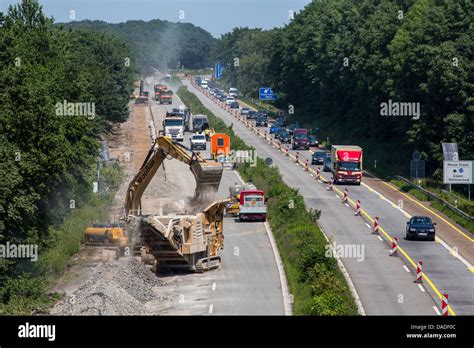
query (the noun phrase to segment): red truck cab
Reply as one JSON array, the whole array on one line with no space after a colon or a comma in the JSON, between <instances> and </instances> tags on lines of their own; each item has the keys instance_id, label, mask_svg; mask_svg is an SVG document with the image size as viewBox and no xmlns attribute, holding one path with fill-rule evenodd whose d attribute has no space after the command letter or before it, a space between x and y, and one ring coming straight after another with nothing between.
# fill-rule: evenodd
<instances>
[{"instance_id":1,"label":"red truck cab","mask_svg":"<svg viewBox=\"0 0 474 348\"><path fill-rule=\"evenodd\" d=\"M239 220L242 221L250 220L251 221L266 221L267 208L266 205L266 200L264 196L264 191L260 190L244 190L240 192L239 213Z\"/></svg>"},{"instance_id":2,"label":"red truck cab","mask_svg":"<svg viewBox=\"0 0 474 348\"><path fill-rule=\"evenodd\" d=\"M331 169L333 176L334 183L354 183L360 186L362 177L362 158L363 152L361 147L350 145L333 145L331 148Z\"/></svg>"}]
</instances>

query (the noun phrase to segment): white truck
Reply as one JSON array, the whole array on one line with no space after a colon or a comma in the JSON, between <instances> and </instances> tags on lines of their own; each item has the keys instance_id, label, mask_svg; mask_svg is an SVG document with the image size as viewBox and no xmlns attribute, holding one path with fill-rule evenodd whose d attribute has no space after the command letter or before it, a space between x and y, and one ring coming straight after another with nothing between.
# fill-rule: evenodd
<instances>
[{"instance_id":1,"label":"white truck","mask_svg":"<svg viewBox=\"0 0 474 348\"><path fill-rule=\"evenodd\" d=\"M203 134L193 134L190 138L190 146L191 150L199 149L203 150L206 150L207 144L206 140L206 136Z\"/></svg>"},{"instance_id":2,"label":"white truck","mask_svg":"<svg viewBox=\"0 0 474 348\"><path fill-rule=\"evenodd\" d=\"M184 133L185 129L184 124L184 118L179 116L169 116L171 117L166 117L164 121L163 122L163 129L164 135L172 139L172 140L183 141L184 137Z\"/></svg>"},{"instance_id":3,"label":"white truck","mask_svg":"<svg viewBox=\"0 0 474 348\"><path fill-rule=\"evenodd\" d=\"M235 88L231 87L230 89L229 87L229 95L235 98L239 97L238 96L238 92L237 88Z\"/></svg>"}]
</instances>

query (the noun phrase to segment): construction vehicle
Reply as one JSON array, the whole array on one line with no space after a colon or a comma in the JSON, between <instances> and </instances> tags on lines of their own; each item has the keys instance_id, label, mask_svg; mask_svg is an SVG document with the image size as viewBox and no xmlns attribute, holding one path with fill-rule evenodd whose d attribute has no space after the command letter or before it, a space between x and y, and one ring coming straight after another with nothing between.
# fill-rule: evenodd
<instances>
[{"instance_id":1,"label":"construction vehicle","mask_svg":"<svg viewBox=\"0 0 474 348\"><path fill-rule=\"evenodd\" d=\"M160 96L162 92L167 90L167 86L164 84L160 84L158 83L154 85L154 95L155 101L159 101L160 100Z\"/></svg>"},{"instance_id":2,"label":"construction vehicle","mask_svg":"<svg viewBox=\"0 0 474 348\"><path fill-rule=\"evenodd\" d=\"M354 183L360 186L362 177L362 158L363 152L361 147L350 145L332 145L331 150L331 169L333 176L334 183Z\"/></svg>"},{"instance_id":3,"label":"construction vehicle","mask_svg":"<svg viewBox=\"0 0 474 348\"><path fill-rule=\"evenodd\" d=\"M222 157L228 157L230 154L230 139L229 135L222 133L217 133L211 136L211 148L210 153L212 158L216 160L218 160Z\"/></svg>"},{"instance_id":4,"label":"construction vehicle","mask_svg":"<svg viewBox=\"0 0 474 348\"><path fill-rule=\"evenodd\" d=\"M166 137L158 137L152 146L139 171L130 183L125 197L125 214L127 222L127 230L136 235L139 230L139 243L143 246L144 256L153 256L157 263L157 269L185 269L200 272L220 267L220 258L217 254L219 250L223 249L223 218L226 200L213 202L206 207L203 211L196 214L182 214L162 215L144 214L141 209L141 196L155 174L166 158L177 159L188 165L196 180L196 188L193 202L198 203L204 201L209 194L217 192L223 171L222 165L213 161L209 162L204 159L194 152L188 153L188 149Z\"/></svg>"},{"instance_id":5,"label":"construction vehicle","mask_svg":"<svg viewBox=\"0 0 474 348\"><path fill-rule=\"evenodd\" d=\"M183 141L184 137L184 129L185 129L183 116L181 115L177 116L168 116L164 119L163 124L163 132L165 136L169 138L174 140Z\"/></svg>"},{"instance_id":6,"label":"construction vehicle","mask_svg":"<svg viewBox=\"0 0 474 348\"><path fill-rule=\"evenodd\" d=\"M159 95L159 100L158 98L159 104L172 104L172 100L173 92L172 90L163 90Z\"/></svg>"},{"instance_id":7,"label":"construction vehicle","mask_svg":"<svg viewBox=\"0 0 474 348\"><path fill-rule=\"evenodd\" d=\"M251 190L242 190L239 195L239 221L244 221L248 220L253 221L257 221L259 220L263 222L266 221L267 208L266 205L266 199L264 196L264 191L260 190L253 189Z\"/></svg>"},{"instance_id":8,"label":"construction vehicle","mask_svg":"<svg viewBox=\"0 0 474 348\"><path fill-rule=\"evenodd\" d=\"M125 249L129 244L129 240L125 233L123 224L116 223L112 224L108 223L109 224L93 224L85 230L85 244L89 246L98 247L102 247L102 257L103 261L115 260L125 254Z\"/></svg>"}]
</instances>

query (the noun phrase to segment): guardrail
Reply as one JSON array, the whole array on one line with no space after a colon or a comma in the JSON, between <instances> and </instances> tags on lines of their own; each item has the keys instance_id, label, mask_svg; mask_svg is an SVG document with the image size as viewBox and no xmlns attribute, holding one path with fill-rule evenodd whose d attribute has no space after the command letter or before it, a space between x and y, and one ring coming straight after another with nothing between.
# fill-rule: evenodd
<instances>
[{"instance_id":1,"label":"guardrail","mask_svg":"<svg viewBox=\"0 0 474 348\"><path fill-rule=\"evenodd\" d=\"M474 221L474 217L471 216L466 213L443 199L439 197L435 194L413 183L409 180L401 176L395 174L394 178L401 180L410 186L414 188L419 190L428 196L438 201L453 211L457 213L463 217L471 221Z\"/></svg>"}]
</instances>

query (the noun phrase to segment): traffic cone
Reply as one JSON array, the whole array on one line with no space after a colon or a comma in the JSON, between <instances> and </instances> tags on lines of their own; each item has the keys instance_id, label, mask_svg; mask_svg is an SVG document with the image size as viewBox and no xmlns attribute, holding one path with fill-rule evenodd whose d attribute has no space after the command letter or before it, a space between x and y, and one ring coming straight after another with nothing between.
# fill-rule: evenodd
<instances>
[{"instance_id":1,"label":"traffic cone","mask_svg":"<svg viewBox=\"0 0 474 348\"><path fill-rule=\"evenodd\" d=\"M295 162L298 163L299 161L299 152L296 152L295 158Z\"/></svg>"},{"instance_id":2,"label":"traffic cone","mask_svg":"<svg viewBox=\"0 0 474 348\"><path fill-rule=\"evenodd\" d=\"M319 167L316 167L316 180L320 180L320 171Z\"/></svg>"},{"instance_id":3,"label":"traffic cone","mask_svg":"<svg viewBox=\"0 0 474 348\"><path fill-rule=\"evenodd\" d=\"M343 194L343 198L342 203L347 203L348 201L348 189L345 189Z\"/></svg>"},{"instance_id":4,"label":"traffic cone","mask_svg":"<svg viewBox=\"0 0 474 348\"><path fill-rule=\"evenodd\" d=\"M287 144L286 150L286 154L285 152L286 156L289 156L289 147Z\"/></svg>"},{"instance_id":5,"label":"traffic cone","mask_svg":"<svg viewBox=\"0 0 474 348\"><path fill-rule=\"evenodd\" d=\"M397 256L398 246L398 239L397 237L393 237L392 242L392 247L390 251L390 256Z\"/></svg>"},{"instance_id":6,"label":"traffic cone","mask_svg":"<svg viewBox=\"0 0 474 348\"><path fill-rule=\"evenodd\" d=\"M443 316L447 316L449 315L448 304L448 294L444 293L443 292L442 299L442 304L441 308L442 312L441 315Z\"/></svg>"},{"instance_id":7,"label":"traffic cone","mask_svg":"<svg viewBox=\"0 0 474 348\"><path fill-rule=\"evenodd\" d=\"M379 232L379 217L375 217L374 221L373 230L372 234L378 234Z\"/></svg>"},{"instance_id":8,"label":"traffic cone","mask_svg":"<svg viewBox=\"0 0 474 348\"><path fill-rule=\"evenodd\" d=\"M416 281L415 279L414 283L421 283L423 282L422 271L422 261L418 261L416 272Z\"/></svg>"},{"instance_id":9,"label":"traffic cone","mask_svg":"<svg viewBox=\"0 0 474 348\"><path fill-rule=\"evenodd\" d=\"M357 216L361 215L360 214L361 209L361 205L360 200L357 200L356 202L356 206L354 215Z\"/></svg>"},{"instance_id":10,"label":"traffic cone","mask_svg":"<svg viewBox=\"0 0 474 348\"><path fill-rule=\"evenodd\" d=\"M327 190L332 190L333 188L333 178L330 178L328 182Z\"/></svg>"},{"instance_id":11,"label":"traffic cone","mask_svg":"<svg viewBox=\"0 0 474 348\"><path fill-rule=\"evenodd\" d=\"M308 160L305 160L305 171L308 171L309 169L309 165Z\"/></svg>"}]
</instances>

